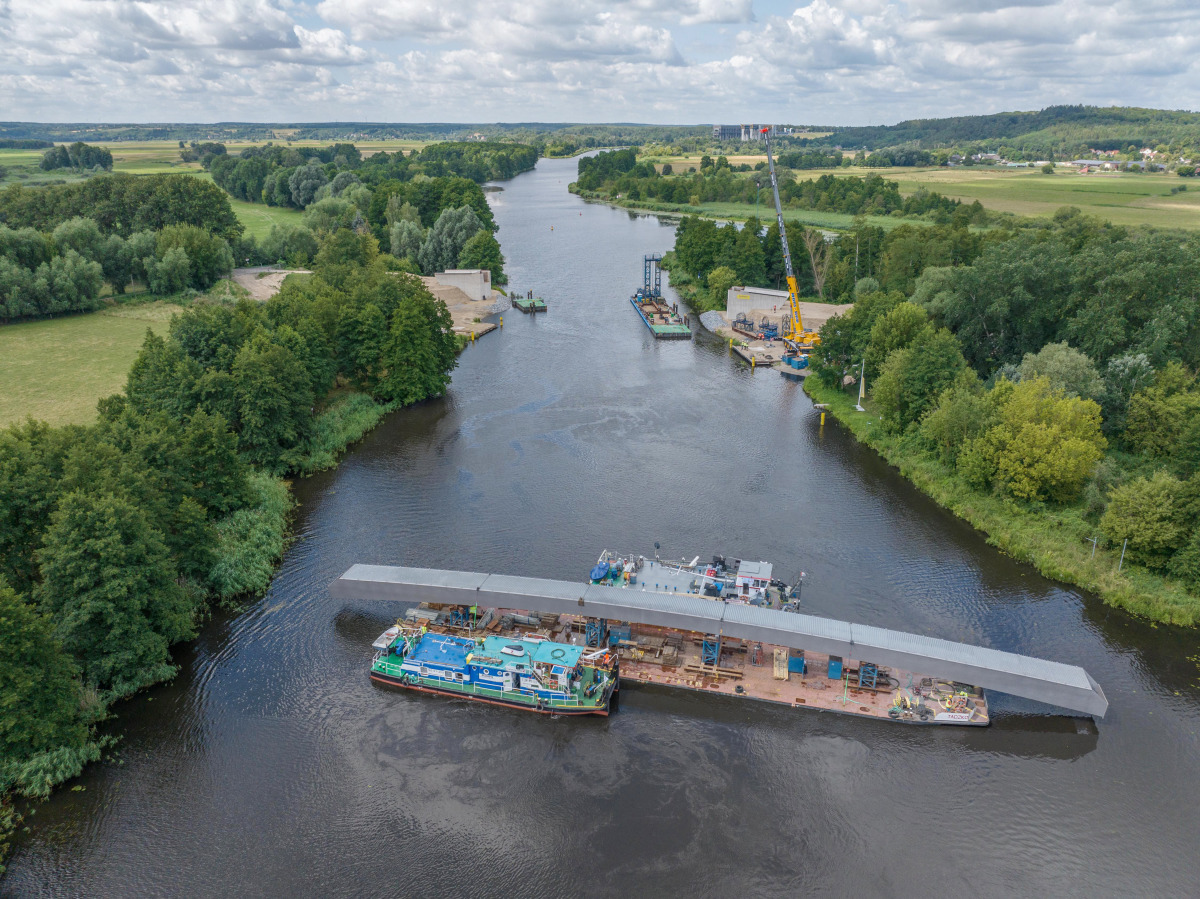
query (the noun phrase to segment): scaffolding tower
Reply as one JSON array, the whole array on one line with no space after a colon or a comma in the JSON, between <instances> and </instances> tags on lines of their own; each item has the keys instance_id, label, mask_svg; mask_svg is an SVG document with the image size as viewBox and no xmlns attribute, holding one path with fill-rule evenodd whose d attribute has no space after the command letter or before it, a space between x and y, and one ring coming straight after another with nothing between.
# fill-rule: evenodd
<instances>
[{"instance_id":1,"label":"scaffolding tower","mask_svg":"<svg viewBox=\"0 0 1200 899\"><path fill-rule=\"evenodd\" d=\"M649 254L644 257L644 292L647 297L661 298L661 269L660 265L662 258L659 254Z\"/></svg>"}]
</instances>

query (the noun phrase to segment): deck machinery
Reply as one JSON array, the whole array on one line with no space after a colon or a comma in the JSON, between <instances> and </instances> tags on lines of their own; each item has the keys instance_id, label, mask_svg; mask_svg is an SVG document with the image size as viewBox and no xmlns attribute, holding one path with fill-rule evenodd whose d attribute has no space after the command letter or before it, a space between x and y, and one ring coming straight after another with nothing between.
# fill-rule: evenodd
<instances>
[{"instance_id":1,"label":"deck machinery","mask_svg":"<svg viewBox=\"0 0 1200 899\"><path fill-rule=\"evenodd\" d=\"M809 353L819 342L820 338L816 332L804 330L799 302L798 283L794 273L788 244L777 179L770 142L769 129L762 129L767 151L769 172L786 272L790 313L784 320L783 338L790 348L799 353Z\"/></svg>"}]
</instances>

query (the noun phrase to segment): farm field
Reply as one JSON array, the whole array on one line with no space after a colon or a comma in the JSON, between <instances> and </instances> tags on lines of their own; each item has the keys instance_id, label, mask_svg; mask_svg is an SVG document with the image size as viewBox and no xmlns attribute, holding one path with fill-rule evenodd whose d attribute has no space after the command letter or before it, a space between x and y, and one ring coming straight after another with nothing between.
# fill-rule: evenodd
<instances>
[{"instance_id":1,"label":"farm field","mask_svg":"<svg viewBox=\"0 0 1200 899\"><path fill-rule=\"evenodd\" d=\"M143 142L99 142L93 145L107 147L113 154L113 171L134 174L153 174L179 172L203 173L200 163L186 163L180 160L178 141L147 141ZM66 170L44 171L37 168L45 150L0 150L0 166L5 169L5 176L0 178L0 184L18 183L32 185L53 181L71 181L79 179L79 175ZM423 147L430 142L412 140L354 141L365 157L381 151L393 152L398 149L409 151ZM248 147L265 145L266 141L234 141L226 144L229 152L235 154ZM328 146L332 141L303 140L293 142L291 146Z\"/></svg>"},{"instance_id":2,"label":"farm field","mask_svg":"<svg viewBox=\"0 0 1200 899\"><path fill-rule=\"evenodd\" d=\"M99 312L33 322L0 325L0 381L5 387L0 393L0 427L29 416L57 425L91 422L96 416L96 403L100 398L120 391L125 386L126 376L149 328L165 335L170 318L180 307L158 301L139 305L123 305Z\"/></svg>"},{"instance_id":3,"label":"farm field","mask_svg":"<svg viewBox=\"0 0 1200 899\"><path fill-rule=\"evenodd\" d=\"M1200 183L1192 184L1174 174L1097 173L1083 176L1072 169L1060 169L1050 176L1036 169L999 170L988 167L918 169L909 168L875 170L885 177L899 181L901 192L908 195L923 187L966 202L978 200L989 210L1032 216L1049 216L1062 206L1073 206L1118 225L1147 225L1193 229L1200 228ZM1188 189L1172 195L1172 187Z\"/></svg>"},{"instance_id":4,"label":"farm field","mask_svg":"<svg viewBox=\"0 0 1200 899\"><path fill-rule=\"evenodd\" d=\"M969 203L978 199L988 210L1026 216L1050 217L1060 207L1071 206L1118 225L1149 225L1167 228L1200 229L1200 181L1180 178L1174 174L1096 173L1082 176L1073 169L1062 168L1048 176L1035 169L1012 169L976 166L956 167L804 170L795 174L799 180L811 180L828 173L844 178L874 174L898 182L902 194L908 196L923 188ZM813 225L845 228L853 217L834 213L785 211L785 217ZM753 204L713 203L700 206L701 215L745 218L753 214ZM677 174L699 163L699 156L676 158L648 155L645 160L655 162L661 172L662 162L670 163ZM765 183L759 214L764 219L772 215L769 185ZM765 156L727 156L732 166L766 160ZM905 222L875 217L871 223L891 228ZM1171 195L1171 188L1185 189Z\"/></svg>"}]
</instances>

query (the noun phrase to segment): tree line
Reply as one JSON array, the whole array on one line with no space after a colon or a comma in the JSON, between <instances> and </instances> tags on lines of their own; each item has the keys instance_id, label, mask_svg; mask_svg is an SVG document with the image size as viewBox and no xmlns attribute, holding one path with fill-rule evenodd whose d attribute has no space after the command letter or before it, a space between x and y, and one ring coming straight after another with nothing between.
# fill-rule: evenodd
<instances>
[{"instance_id":1,"label":"tree line","mask_svg":"<svg viewBox=\"0 0 1200 899\"><path fill-rule=\"evenodd\" d=\"M1200 598L1200 382L1200 236L1113 226L1066 209L1045 226L991 237L963 264L926 266L906 288L887 290L873 277L858 283L852 310L827 322L812 360L814 376L834 386L863 366L883 431L899 439L909 457L935 460L966 489L1004 497L1028 510L1053 509L1070 515L1126 553L1126 560L1166 577ZM1156 610L1166 620L1197 619L1198 603L1188 612Z\"/></svg>"},{"instance_id":2,"label":"tree line","mask_svg":"<svg viewBox=\"0 0 1200 899\"><path fill-rule=\"evenodd\" d=\"M195 303L173 318L166 338L148 333L122 394L102 399L95 425L55 427L32 421L0 430L0 706L0 790L41 796L100 754L94 727L114 701L173 675L170 647L193 636L213 604L265 588L280 550L290 501L280 475L319 468L388 409L444 393L459 349L446 307L409 274L389 272L371 233L342 228L324 235L314 261L315 274L301 282L290 281L268 303ZM351 388L350 399L328 399L333 387Z\"/></svg>"},{"instance_id":3,"label":"tree line","mask_svg":"<svg viewBox=\"0 0 1200 899\"><path fill-rule=\"evenodd\" d=\"M78 141L69 145L60 145L46 151L39 164L40 169L49 171L64 168L69 168L79 171L112 171L113 159L111 152L105 148L89 145Z\"/></svg>"},{"instance_id":4,"label":"tree line","mask_svg":"<svg viewBox=\"0 0 1200 899\"><path fill-rule=\"evenodd\" d=\"M517 144L489 142L449 142L433 144L407 154L402 150L376 153L364 158L354 144L344 143L321 147L294 147L274 144L244 149L237 157L220 151L197 157L212 173L214 182L239 199L302 209L327 195L319 191L341 176L352 176L369 189L388 181L408 182L419 176L433 178L460 177L478 185L489 180L505 179L533 168L538 156L536 148Z\"/></svg>"},{"instance_id":5,"label":"tree line","mask_svg":"<svg viewBox=\"0 0 1200 899\"><path fill-rule=\"evenodd\" d=\"M868 277L888 291L912 292L918 277L929 267L971 264L989 242L1005 239L1006 231L979 232L971 230L971 224L985 216L977 201L971 205L959 205L946 225L904 225L887 232L864 216L856 217L851 229L827 241L824 235L793 221L786 222L788 243L801 294L839 303L853 302L856 284ZM688 285L696 291L691 302L699 309L724 309L727 289L735 284L786 289L784 260L777 222L765 226L753 218L741 227L688 216L677 226L674 249L663 259L675 286Z\"/></svg>"},{"instance_id":6,"label":"tree line","mask_svg":"<svg viewBox=\"0 0 1200 899\"><path fill-rule=\"evenodd\" d=\"M122 294L133 281L143 284L152 292L168 296L188 289L204 291L233 269L235 258L244 254L259 255L253 241L242 240L242 229L224 192L213 185L189 175L105 175L81 183L28 188L16 185L0 193L0 322L96 310L102 305L101 292L106 281L114 294Z\"/></svg>"},{"instance_id":7,"label":"tree line","mask_svg":"<svg viewBox=\"0 0 1200 899\"><path fill-rule=\"evenodd\" d=\"M771 203L769 178L761 171L750 174L734 172L725 157L702 157L699 172L675 173L666 166L661 173L650 163L637 161L635 150L631 149L598 154L580 159L578 179L573 189L604 199L659 202L679 206L698 206L704 203L723 202L755 204L764 189L768 191L767 203ZM783 170L778 177L781 202L785 208L867 215L927 216L938 222L948 222L962 204L932 191L921 190L906 198L901 196L898 183L873 174L865 177L822 175L815 179L799 180L789 171ZM982 206L972 210L976 217L983 217Z\"/></svg>"}]
</instances>

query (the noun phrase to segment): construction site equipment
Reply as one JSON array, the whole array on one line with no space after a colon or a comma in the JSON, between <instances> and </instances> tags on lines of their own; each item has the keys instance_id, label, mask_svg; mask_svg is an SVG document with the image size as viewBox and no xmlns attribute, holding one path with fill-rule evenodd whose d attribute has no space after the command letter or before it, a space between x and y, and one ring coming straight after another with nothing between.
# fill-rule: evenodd
<instances>
[{"instance_id":1,"label":"construction site equipment","mask_svg":"<svg viewBox=\"0 0 1200 899\"><path fill-rule=\"evenodd\" d=\"M863 662L859 666L858 681L859 687L871 689L875 689L878 677L878 668L875 664Z\"/></svg>"},{"instance_id":2,"label":"construction site equipment","mask_svg":"<svg viewBox=\"0 0 1200 899\"><path fill-rule=\"evenodd\" d=\"M702 664L715 666L719 664L721 649L721 639L719 635L706 635L703 640L702 645Z\"/></svg>"},{"instance_id":3,"label":"construction site equipment","mask_svg":"<svg viewBox=\"0 0 1200 899\"><path fill-rule=\"evenodd\" d=\"M607 620L600 617L600 619L590 619L586 622L585 629L585 637L586 645L595 647L600 646L605 642L608 635Z\"/></svg>"},{"instance_id":4,"label":"construction site equipment","mask_svg":"<svg viewBox=\"0 0 1200 899\"><path fill-rule=\"evenodd\" d=\"M785 264L790 312L784 323L783 339L800 351L809 352L819 343L819 335L814 332L804 330L799 302L798 283L794 273L788 244L777 179L770 142L769 128L761 130L765 140L769 170L783 255Z\"/></svg>"},{"instance_id":5,"label":"construction site equipment","mask_svg":"<svg viewBox=\"0 0 1200 899\"><path fill-rule=\"evenodd\" d=\"M828 668L827 675L830 680L840 680L843 675L843 659L838 656L830 655L828 662Z\"/></svg>"},{"instance_id":6,"label":"construction site equipment","mask_svg":"<svg viewBox=\"0 0 1200 899\"><path fill-rule=\"evenodd\" d=\"M661 284L661 255L655 254L646 254L644 258L644 291L647 296L658 298L662 297Z\"/></svg>"}]
</instances>

